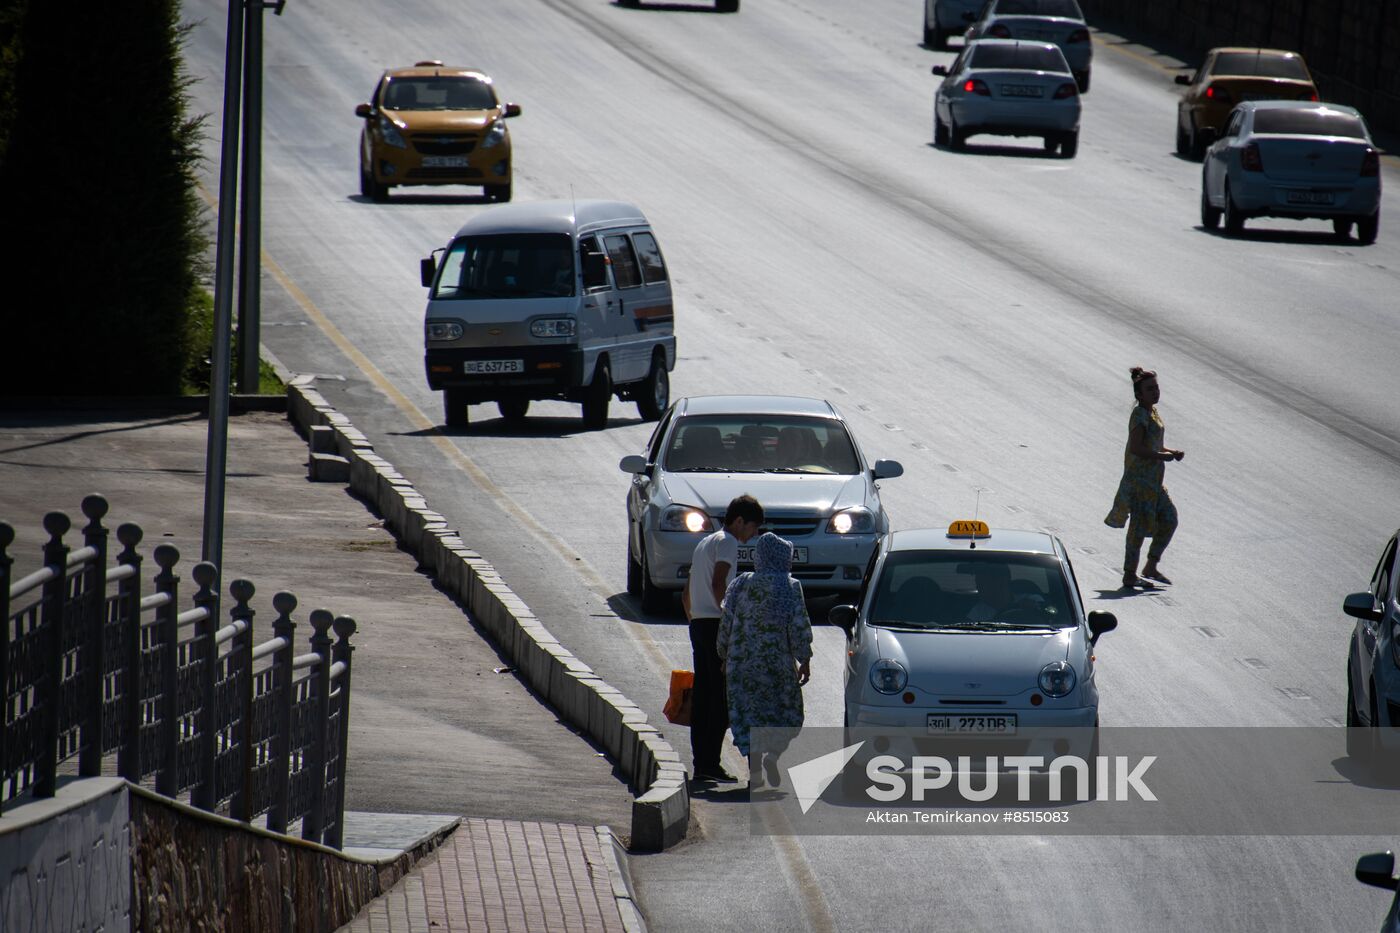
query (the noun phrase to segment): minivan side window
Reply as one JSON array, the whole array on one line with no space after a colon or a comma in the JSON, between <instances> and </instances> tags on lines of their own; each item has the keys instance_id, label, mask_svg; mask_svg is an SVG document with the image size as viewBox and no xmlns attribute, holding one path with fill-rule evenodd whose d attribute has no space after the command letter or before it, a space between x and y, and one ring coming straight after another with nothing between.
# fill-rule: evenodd
<instances>
[{"instance_id":1,"label":"minivan side window","mask_svg":"<svg viewBox=\"0 0 1400 933\"><path fill-rule=\"evenodd\" d=\"M597 275L590 277L589 272L589 263L583 260L590 254L601 254L602 251L596 236L590 236L579 239L579 248L581 267L584 271L584 288L589 291L601 288L607 288L609 284L605 265L597 266Z\"/></svg>"},{"instance_id":2,"label":"minivan side window","mask_svg":"<svg viewBox=\"0 0 1400 933\"><path fill-rule=\"evenodd\" d=\"M648 284L666 281L667 275L665 264L654 236L650 233L641 232L633 234L633 241L639 258L644 279Z\"/></svg>"},{"instance_id":3,"label":"minivan side window","mask_svg":"<svg viewBox=\"0 0 1400 933\"><path fill-rule=\"evenodd\" d=\"M604 236L605 248L610 259L616 286L620 289L636 287L642 285L636 255L627 236L623 235Z\"/></svg>"}]
</instances>

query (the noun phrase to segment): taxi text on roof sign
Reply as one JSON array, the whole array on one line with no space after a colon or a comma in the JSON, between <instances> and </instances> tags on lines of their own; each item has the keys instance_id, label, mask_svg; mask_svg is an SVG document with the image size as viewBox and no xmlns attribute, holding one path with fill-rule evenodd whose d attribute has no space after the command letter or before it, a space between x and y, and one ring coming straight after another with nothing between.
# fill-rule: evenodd
<instances>
[{"instance_id":1,"label":"taxi text on roof sign","mask_svg":"<svg viewBox=\"0 0 1400 933\"><path fill-rule=\"evenodd\" d=\"M991 534L989 527L985 522L978 520L956 520L950 524L946 537L964 539L982 539L989 538Z\"/></svg>"}]
</instances>

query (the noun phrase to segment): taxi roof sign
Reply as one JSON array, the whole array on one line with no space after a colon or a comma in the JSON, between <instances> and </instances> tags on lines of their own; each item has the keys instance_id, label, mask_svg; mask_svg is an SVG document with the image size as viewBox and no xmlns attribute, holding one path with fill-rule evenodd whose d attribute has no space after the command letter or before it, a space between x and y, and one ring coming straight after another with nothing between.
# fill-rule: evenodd
<instances>
[{"instance_id":1,"label":"taxi roof sign","mask_svg":"<svg viewBox=\"0 0 1400 933\"><path fill-rule=\"evenodd\" d=\"M955 520L948 526L947 537L954 539L974 539L972 540L991 538L990 527L985 522L978 520Z\"/></svg>"}]
</instances>

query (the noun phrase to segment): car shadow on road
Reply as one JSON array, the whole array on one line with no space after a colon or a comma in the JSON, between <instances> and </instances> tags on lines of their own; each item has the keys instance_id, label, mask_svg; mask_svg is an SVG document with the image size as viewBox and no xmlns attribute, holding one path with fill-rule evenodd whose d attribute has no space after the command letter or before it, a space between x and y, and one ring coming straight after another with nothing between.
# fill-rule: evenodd
<instances>
[{"instance_id":1,"label":"car shadow on road","mask_svg":"<svg viewBox=\"0 0 1400 933\"><path fill-rule=\"evenodd\" d=\"M361 194L352 194L347 196L347 200L366 205L380 204L427 205L480 205L498 203L483 193L471 194L417 194L393 193L381 202L376 202L370 198Z\"/></svg>"},{"instance_id":2,"label":"car shadow on road","mask_svg":"<svg viewBox=\"0 0 1400 933\"><path fill-rule=\"evenodd\" d=\"M698 5L671 3L638 3L632 8L640 11L657 12L706 13L719 13L711 4ZM614 0L613 6L626 8L626 5L618 0Z\"/></svg>"},{"instance_id":3,"label":"car shadow on road","mask_svg":"<svg viewBox=\"0 0 1400 933\"><path fill-rule=\"evenodd\" d=\"M423 437L439 434L451 436L561 438L594 432L584 428L580 419L563 417L542 417L511 420L499 416L478 421L474 419L466 427L454 428L443 425L411 431L385 432L392 436L407 437ZM610 418L604 430L629 426L643 423L643 419L637 418Z\"/></svg>"},{"instance_id":4,"label":"car shadow on road","mask_svg":"<svg viewBox=\"0 0 1400 933\"><path fill-rule=\"evenodd\" d=\"M1031 158L1064 161L1057 153L1048 152L1043 149L1024 146L1013 146L989 144L966 143L964 150L955 154L986 157L993 156L1002 156L1020 158ZM955 152L951 148L930 141L925 143L926 147L940 151Z\"/></svg>"},{"instance_id":5,"label":"car shadow on road","mask_svg":"<svg viewBox=\"0 0 1400 933\"><path fill-rule=\"evenodd\" d=\"M1233 235L1228 234L1220 227L1213 229L1197 224L1195 229L1203 233L1227 240L1255 241L1304 246L1330 245L1340 247L1365 248L1352 235L1343 241L1332 232L1275 228L1259 228L1247 227L1240 233Z\"/></svg>"},{"instance_id":6,"label":"car shadow on road","mask_svg":"<svg viewBox=\"0 0 1400 933\"><path fill-rule=\"evenodd\" d=\"M1400 789L1400 773L1395 772L1395 755L1386 755L1381 761L1369 762L1364 759L1350 756L1334 759L1331 764L1340 776L1356 786L1383 789Z\"/></svg>"}]
</instances>

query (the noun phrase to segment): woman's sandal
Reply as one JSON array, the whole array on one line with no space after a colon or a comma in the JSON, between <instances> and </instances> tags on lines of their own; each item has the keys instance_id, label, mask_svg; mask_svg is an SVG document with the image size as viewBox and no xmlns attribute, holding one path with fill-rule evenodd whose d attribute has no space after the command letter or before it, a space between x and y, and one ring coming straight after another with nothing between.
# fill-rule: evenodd
<instances>
[{"instance_id":1,"label":"woman's sandal","mask_svg":"<svg viewBox=\"0 0 1400 933\"><path fill-rule=\"evenodd\" d=\"M1143 571L1142 576L1151 580L1170 585L1173 582L1159 570Z\"/></svg>"}]
</instances>

